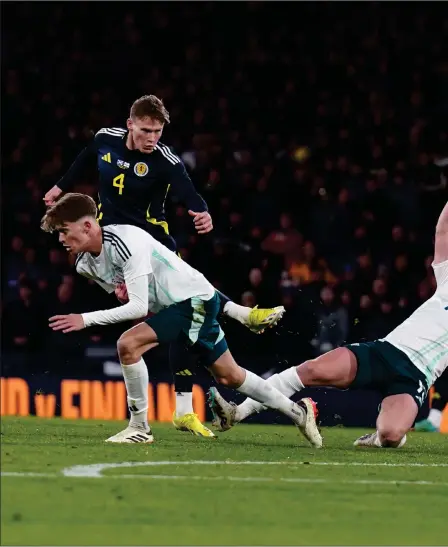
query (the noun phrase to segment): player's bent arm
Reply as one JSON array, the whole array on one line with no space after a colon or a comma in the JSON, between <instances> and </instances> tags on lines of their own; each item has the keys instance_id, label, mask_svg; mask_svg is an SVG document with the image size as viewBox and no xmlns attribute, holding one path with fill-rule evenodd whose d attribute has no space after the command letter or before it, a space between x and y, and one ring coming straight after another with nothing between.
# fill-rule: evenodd
<instances>
[{"instance_id":1,"label":"player's bent arm","mask_svg":"<svg viewBox=\"0 0 448 547\"><path fill-rule=\"evenodd\" d=\"M170 169L168 180L170 186L172 195L178 199L190 210L197 212L203 212L208 211L207 204L196 190L187 172L183 163L178 163Z\"/></svg>"},{"instance_id":2,"label":"player's bent arm","mask_svg":"<svg viewBox=\"0 0 448 547\"><path fill-rule=\"evenodd\" d=\"M86 328L95 325L104 325L144 318L148 313L148 296L149 292L148 285L148 275L143 275L126 282L129 302L121 306L107 310L103 310L81 314Z\"/></svg>"},{"instance_id":3,"label":"player's bent arm","mask_svg":"<svg viewBox=\"0 0 448 547\"><path fill-rule=\"evenodd\" d=\"M104 142L107 137L105 135L104 128L96 133L94 138L92 140L79 154L66 173L55 185L64 192L70 190L79 179L83 171L88 164L90 160L94 157L98 150L99 145Z\"/></svg>"},{"instance_id":4,"label":"player's bent arm","mask_svg":"<svg viewBox=\"0 0 448 547\"><path fill-rule=\"evenodd\" d=\"M88 164L94 154L96 150L96 144L94 140L90 144L81 151L66 173L66 174L62 176L56 184L56 186L64 192L70 190L79 179L85 168Z\"/></svg>"},{"instance_id":5,"label":"player's bent arm","mask_svg":"<svg viewBox=\"0 0 448 547\"><path fill-rule=\"evenodd\" d=\"M436 228L435 241L434 264L438 264L444 262L448 260L448 202L444 208L438 220Z\"/></svg>"}]
</instances>

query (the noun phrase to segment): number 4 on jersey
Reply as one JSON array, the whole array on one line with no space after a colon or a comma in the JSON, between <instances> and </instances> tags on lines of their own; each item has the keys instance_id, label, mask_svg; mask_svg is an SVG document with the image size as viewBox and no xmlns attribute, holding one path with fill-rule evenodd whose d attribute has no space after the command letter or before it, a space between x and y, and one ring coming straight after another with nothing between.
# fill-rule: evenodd
<instances>
[{"instance_id":1,"label":"number 4 on jersey","mask_svg":"<svg viewBox=\"0 0 448 547\"><path fill-rule=\"evenodd\" d=\"M124 187L124 180L125 176L124 174L120 174L113 179L113 186L119 188L119 195L122 195Z\"/></svg>"}]
</instances>

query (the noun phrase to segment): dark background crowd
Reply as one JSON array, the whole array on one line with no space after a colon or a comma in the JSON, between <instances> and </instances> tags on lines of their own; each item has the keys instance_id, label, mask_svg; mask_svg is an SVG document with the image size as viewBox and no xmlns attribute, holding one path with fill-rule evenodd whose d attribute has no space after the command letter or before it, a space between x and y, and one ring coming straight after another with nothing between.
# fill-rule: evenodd
<instances>
[{"instance_id":1,"label":"dark background crowd","mask_svg":"<svg viewBox=\"0 0 448 547\"><path fill-rule=\"evenodd\" d=\"M2 342L6 363L35 372L54 370L65 359L112 345L125 326L104 327L63 336L48 329L48 316L115 306L117 302L94 284L74 274L73 261L58 244L57 237L39 230L44 193L55 184L96 130L106 126L124 126L130 105L140 95L152 93L163 99L173 119L161 140L182 157L197 188L209 205L215 228L209 236L197 236L183 206L172 199L167 205L170 229L185 259L205 274L213 284L241 304L267 306L283 304L288 311L278 329L257 337L229 319L224 324L234 353L254 360L253 369L281 368L288 362L301 360L345 343L384 336L432 294L436 286L431 267L434 226L448 195L443 161L448 155L448 20L445 3L206 3L26 3L4 4L2 39L2 233ZM96 175L94 165L75 189L95 196Z\"/></svg>"}]
</instances>

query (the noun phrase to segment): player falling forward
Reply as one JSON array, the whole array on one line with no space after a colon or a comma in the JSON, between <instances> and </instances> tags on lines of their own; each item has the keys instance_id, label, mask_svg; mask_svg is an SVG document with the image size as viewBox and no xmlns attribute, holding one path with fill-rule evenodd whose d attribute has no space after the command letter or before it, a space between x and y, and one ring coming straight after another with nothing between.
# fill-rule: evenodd
<instances>
[{"instance_id":1,"label":"player falling forward","mask_svg":"<svg viewBox=\"0 0 448 547\"><path fill-rule=\"evenodd\" d=\"M400 447L406 443L406 434L412 426L430 387L448 366L448 203L441 214L436 227L433 267L437 283L435 294L421 306L406 320L383 339L371 342L350 344L331 351L317 358L286 370L269 378L268 382L289 397L306 387L330 386L342 389L368 388L379 390L384 396L377 421L375 433L365 435L355 441L355 446ZM209 403L215 416L214 424L219 430L225 431L250 415L263 409L260 403L247 399L238 406L223 399L216 389L209 390Z\"/></svg>"},{"instance_id":2,"label":"player falling forward","mask_svg":"<svg viewBox=\"0 0 448 547\"><path fill-rule=\"evenodd\" d=\"M50 207L64 191L69 191L81 178L90 160L96 160L99 174L99 208L98 223L103 226L114 224L130 224L140 227L172 251L176 252L176 242L170 234L165 215L165 203L168 193L185 205L193 221L198 234L206 234L213 229L212 219L202 198L196 191L181 159L167 146L160 141L164 126L170 123L169 114L162 101L153 95L138 98L132 106L126 128L104 128L97 132L90 144L80 153L68 171L44 197L45 204ZM193 410L192 399L193 375L189 366L190 356L182 344L176 342L170 345L169 360L174 377L176 396L176 410L172 421L177 429L190 432L198 436L213 437L213 433L201 423ZM250 308L236 304L219 292L222 313L238 321L254 332L261 333L267 328L276 324L282 317L284 310L282 306L268 309Z\"/></svg>"},{"instance_id":3,"label":"player falling forward","mask_svg":"<svg viewBox=\"0 0 448 547\"><path fill-rule=\"evenodd\" d=\"M128 397L128 404L131 416L129 427L107 440L116 443L152 443L153 436L147 420L148 404L148 371L142 355L159 344L180 341L188 344L220 384L231 387L271 408L278 410L289 416L313 446L321 447L322 440L315 421L316 410L313 401L305 398L298 403L294 403L261 378L237 365L228 349L224 334L217 320L220 306L218 293L205 277L144 231L132 225L113 225L101 228L95 220L97 210L93 199L82 194L67 194L48 210L42 221L42 230L50 232L58 230L60 241L68 251L78 253L76 271L93 280L111 294L119 283L126 283L129 302L113 309L82 314L59 315L50 318L50 328L67 333L80 330L93 325L105 325L140 318L152 311L155 315L124 333L120 338L117 345Z\"/></svg>"}]
</instances>

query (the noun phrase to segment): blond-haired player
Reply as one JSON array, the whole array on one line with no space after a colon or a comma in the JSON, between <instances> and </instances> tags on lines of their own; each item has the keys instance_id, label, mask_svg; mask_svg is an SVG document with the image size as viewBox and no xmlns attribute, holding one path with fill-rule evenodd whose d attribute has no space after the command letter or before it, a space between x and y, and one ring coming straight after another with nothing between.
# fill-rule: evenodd
<instances>
[{"instance_id":1,"label":"blond-haired player","mask_svg":"<svg viewBox=\"0 0 448 547\"><path fill-rule=\"evenodd\" d=\"M161 343L179 341L189 346L219 383L235 389L289 416L313 446L321 447L322 439L315 422L316 412L315 404L308 397L295 404L263 379L239 366L228 349L224 334L217 320L220 308L220 296L207 279L149 234L137 227L129 225L112 225L101 228L95 220L97 211L94 201L86 195L73 193L66 195L48 210L42 221L42 229L49 232L58 230L60 241L68 251L77 254L76 269L80 274L94 280L109 293L114 292L117 286L124 282L128 292L128 302L115 308L80 314L59 315L50 318L50 328L67 333L80 330L93 325L104 325L137 319L146 316L149 310L156 314L125 332L118 341L117 346L128 395L128 404L131 416L129 427L107 440L116 443L153 443L153 435L147 420L148 402L148 371L142 355Z\"/></svg>"}]
</instances>

